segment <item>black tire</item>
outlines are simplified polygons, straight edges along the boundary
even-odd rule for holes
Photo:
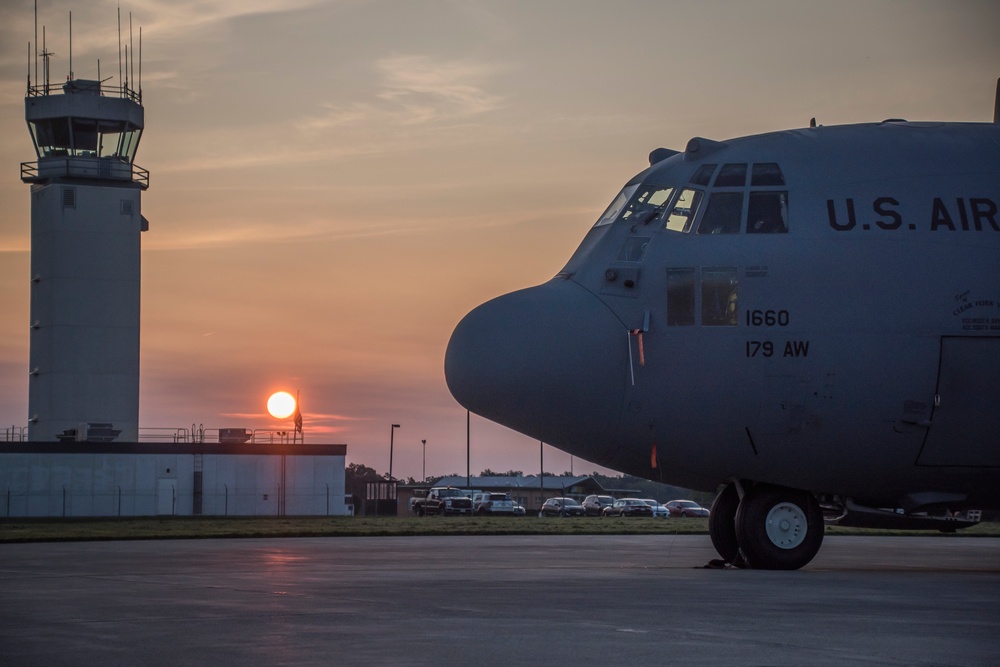
[[[736,516],[740,501],[736,484],[730,482],[716,498],[712,505],[708,523],[711,540],[719,556],[727,563],[734,563],[740,549],[736,529]]]
[[[736,535],[744,558],[749,566],[756,569],[789,570],[799,569],[811,561],[821,546],[824,534],[824,525],[821,508],[812,494],[800,490],[761,484],[753,487],[745,494],[739,505],[736,516]]]

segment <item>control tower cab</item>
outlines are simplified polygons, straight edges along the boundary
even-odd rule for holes
[[[45,84],[32,86],[29,78],[24,112],[38,161],[21,164],[21,180],[31,185],[31,201],[29,441],[138,441],[140,286],[140,234],[149,227],[141,213],[140,194],[148,188],[148,173],[133,162],[145,123],[140,91],[124,86],[103,86],[101,81],[68,78],[63,86]]]

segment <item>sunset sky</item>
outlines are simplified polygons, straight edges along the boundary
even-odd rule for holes
[[[289,427],[267,415],[264,403],[274,390],[301,391],[306,441],[348,444],[348,460],[388,471],[390,425],[396,422],[393,473],[421,477],[421,439],[426,439],[427,474],[465,473],[466,414],[445,388],[442,357],[453,327],[470,309],[494,296],[545,281],[556,274],[613,196],[659,146],[680,149],[695,135],[718,139],[808,125],[811,116],[826,125],[904,118],[912,120],[991,121],[1000,60],[1000,2],[703,2],[555,0],[140,0],[122,1],[123,33],[131,11],[135,48],[142,25],[142,88],[147,124],[135,161],[152,174],[141,207],[152,228],[143,237],[140,427]],[[19,163],[35,159],[23,116],[28,44],[34,39],[32,0],[4,0],[0,13],[0,428],[27,425],[30,187],[19,180]],[[68,13],[73,12],[73,67],[76,78],[118,77],[116,0],[39,0],[39,26],[45,25],[54,84],[69,72]],[[471,469],[538,471],[539,443],[473,416]],[[546,471],[569,470],[570,456],[545,447]],[[576,459],[574,473],[592,473],[596,466]]]

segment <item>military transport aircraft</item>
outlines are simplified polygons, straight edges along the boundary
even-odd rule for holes
[[[825,520],[849,525],[953,529],[974,523],[956,515],[967,508],[1000,508],[1000,118],[991,123],[909,122],[897,119],[847,126],[817,126],[721,141],[693,137],[682,152],[659,148],[649,155],[650,166],[629,181],[585,237],[563,270],[545,284],[501,296],[473,310],[458,325],[447,348],[445,368],[448,387],[459,403],[473,412],[601,466],[694,489],[723,489],[712,507],[709,534],[723,561],[756,568],[797,569],[808,563],[821,547]]]

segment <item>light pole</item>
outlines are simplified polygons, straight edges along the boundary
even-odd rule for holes
[[[426,439],[422,439],[423,452],[422,469],[422,482],[427,480],[426,479]]]
[[[393,461],[393,450],[394,430],[401,426],[398,424],[392,424],[390,432],[390,451],[389,474],[389,481],[391,482],[393,479],[392,471]]]

